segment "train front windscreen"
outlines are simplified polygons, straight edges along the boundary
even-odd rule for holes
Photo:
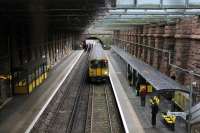
[[[108,62],[105,60],[94,60],[92,61],[91,62],[91,68],[107,68],[108,66]]]

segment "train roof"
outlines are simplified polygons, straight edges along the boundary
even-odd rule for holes
[[[91,50],[90,56],[90,60],[97,60],[106,59],[106,55],[100,43],[95,43],[97,44],[93,44],[93,46]]]

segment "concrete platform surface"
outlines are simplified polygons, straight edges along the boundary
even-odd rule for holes
[[[68,56],[63,59],[49,72],[47,80],[37,88],[34,92],[29,95],[25,95],[15,96],[12,101],[9,102],[5,107],[0,110],[0,133],[20,133],[29,132],[34,124],[42,113],[43,111],[59,88],[69,74],[80,57],[82,55],[83,51],[74,51]]]
[[[134,109],[133,109],[131,104],[124,90],[122,85],[119,80],[117,75],[110,60],[110,58],[108,58],[109,60],[109,67],[110,75],[109,75],[112,86],[119,110],[122,120],[125,130],[126,133],[144,133],[144,130]]]

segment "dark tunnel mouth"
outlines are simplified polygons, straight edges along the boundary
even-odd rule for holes
[[[85,39],[84,42],[87,40],[99,40],[99,42],[103,45],[104,44],[102,40],[97,37],[89,37]]]

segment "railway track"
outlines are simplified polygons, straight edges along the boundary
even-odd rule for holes
[[[85,131],[87,133],[123,133],[124,131],[122,125],[116,105],[112,91],[109,84],[104,84],[106,85],[91,85],[91,94],[89,102],[88,111],[87,123]]]
[[[87,112],[89,96],[89,88],[88,84],[85,79],[85,85],[80,89],[79,90],[79,94],[77,99],[75,103],[75,107],[74,107],[72,115],[67,127],[68,127],[66,131],[68,133],[82,133],[84,131],[87,117]]]
[[[72,124],[74,121],[74,117],[76,113],[76,111],[78,107],[78,102],[80,101],[81,89],[84,88],[85,84],[87,70],[87,59],[84,54],[81,58],[82,61],[78,63],[75,67],[75,69],[70,76],[64,83],[54,97],[43,113],[40,118],[35,125],[31,132],[34,133],[48,132],[49,133],[64,133],[69,132],[73,129]]]

